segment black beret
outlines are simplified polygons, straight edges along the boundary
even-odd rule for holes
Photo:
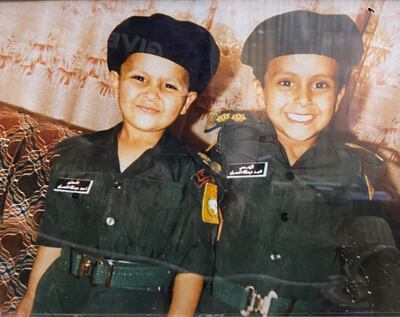
[[[220,55],[218,47],[212,35],[204,28],[192,22],[175,20],[171,17],[161,14],[155,14],[149,17],[141,16],[133,16],[125,20],[116,27],[111,33],[108,39],[107,52],[107,60],[109,71],[114,70],[120,72],[121,66],[130,55],[138,52],[156,55],[172,61],[182,66],[188,71],[190,78],[190,83],[189,90],[192,91],[202,92],[206,87],[216,72],[219,62]]]
[[[241,58],[243,63],[252,66],[255,74],[258,79],[262,81],[266,72],[269,61],[275,57],[286,55],[299,54],[314,54],[323,55],[334,58],[338,62],[340,69],[340,76],[344,77],[351,71],[352,67],[358,64],[363,53],[363,45],[361,35],[359,30],[353,21],[346,15],[329,14],[325,15],[307,11],[293,11],[272,17],[260,23],[253,31],[245,42]]]

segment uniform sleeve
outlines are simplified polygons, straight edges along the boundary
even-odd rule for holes
[[[200,234],[197,234],[197,242],[195,239],[191,248],[189,248],[187,254],[184,256],[182,264],[180,265],[184,272],[185,271],[190,272],[205,276],[211,276],[213,271],[213,245],[211,241],[212,236],[206,237],[200,237]]]
[[[199,274],[205,276],[209,276],[213,273],[214,265],[214,248],[217,234],[218,224],[208,223],[203,220],[202,215],[202,208],[203,198],[205,191],[205,183],[201,185],[196,185],[195,179],[191,179],[187,193],[188,197],[188,207],[189,220],[186,226],[185,231],[186,238],[181,239],[187,241],[182,241],[183,250],[181,263],[179,265],[183,271],[187,271]]]

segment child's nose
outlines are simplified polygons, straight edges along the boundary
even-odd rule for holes
[[[145,93],[146,98],[150,101],[153,101],[158,99],[159,98],[158,89],[157,87],[150,86]]]
[[[308,87],[300,87],[296,89],[295,96],[295,103],[301,106],[305,107],[309,105],[311,101],[311,93]]]

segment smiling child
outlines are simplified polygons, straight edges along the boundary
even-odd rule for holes
[[[339,107],[345,91],[345,83],[354,66],[361,60],[363,45],[359,29],[348,16],[331,14],[326,15],[305,11],[295,11],[272,17],[260,23],[246,40],[242,55],[243,63],[250,65],[263,88],[266,108],[262,114],[228,111],[219,115],[207,129],[221,127],[218,147],[225,174],[230,182],[230,193],[223,205],[224,219],[224,231],[217,247],[216,276],[213,287],[206,292],[202,307],[205,311],[239,313],[260,312],[264,317],[268,314],[301,314],[355,311],[395,311],[400,309],[400,300],[397,296],[400,286],[399,273],[400,255],[395,246],[391,232],[383,216],[382,205],[374,199],[373,191],[364,172],[365,166],[382,167],[382,160],[372,152],[354,143],[342,144],[330,130],[330,124]]]
[[[167,128],[179,117],[185,114],[198,95],[203,91],[216,72],[219,60],[219,50],[211,34],[202,27],[190,22],[178,21],[161,13],[147,17],[132,16],[119,24],[109,36],[107,58],[113,95],[118,99],[123,121],[111,129],[68,139],[57,145],[58,157],[54,160],[45,211],[41,223],[37,242],[39,249],[31,274],[27,291],[17,310],[17,316],[28,316],[32,313],[59,314],[164,314],[184,316],[193,316],[202,289],[203,277],[212,271],[212,243],[218,216],[204,217],[206,212],[217,213],[217,187],[214,183],[214,172],[201,164],[192,150],[180,142]]]

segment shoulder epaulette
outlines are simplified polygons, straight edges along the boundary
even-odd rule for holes
[[[245,122],[250,119],[251,115],[248,115],[250,114],[246,112],[228,111],[220,111],[222,112],[208,114],[207,121],[205,128],[205,132],[208,132],[213,130],[216,128],[220,127],[225,124],[230,123],[236,123],[234,124]]]
[[[384,166],[384,159],[380,156],[374,152],[360,145],[353,143],[348,142],[346,143],[345,144],[345,148],[355,155],[364,163],[373,168],[380,168]]]

